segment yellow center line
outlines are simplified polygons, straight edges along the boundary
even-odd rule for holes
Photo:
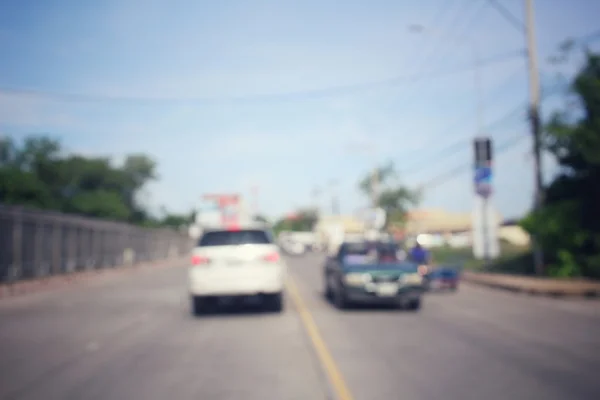
[[[301,320],[322,365],[327,375],[329,381],[336,394],[337,400],[353,400],[353,397],[340,371],[319,331],[316,323],[312,315],[309,311],[297,287],[289,275],[286,284],[286,288],[291,297],[294,304],[300,316]]]

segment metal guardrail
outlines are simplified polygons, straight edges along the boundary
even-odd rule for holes
[[[89,270],[122,267],[180,257],[190,251],[192,242],[188,235],[171,229],[159,229],[143,228],[127,224],[52,212],[0,205],[0,283],[9,283],[25,280]]]

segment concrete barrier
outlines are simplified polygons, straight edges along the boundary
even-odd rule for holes
[[[188,257],[179,257],[174,259],[143,263],[135,265],[112,267],[108,267],[96,270],[83,270],[62,275],[57,275],[5,284],[0,284],[0,299],[49,290],[84,282],[94,281],[150,269],[183,266],[187,265],[189,261]]]
[[[596,297],[600,296],[600,282],[581,279],[560,279],[546,278],[528,277],[504,274],[483,273],[464,271],[461,276],[464,281],[489,287],[534,295],[554,297]]]

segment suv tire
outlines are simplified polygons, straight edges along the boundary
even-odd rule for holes
[[[205,314],[207,310],[207,302],[205,298],[201,296],[192,296],[191,299],[191,306],[192,314],[195,316],[199,316]]]
[[[284,298],[283,293],[279,292],[280,293],[265,295],[264,299],[265,305],[266,310],[272,312],[277,313],[281,313],[284,308]]]

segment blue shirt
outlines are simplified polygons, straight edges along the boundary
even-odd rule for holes
[[[427,263],[428,259],[428,254],[427,250],[421,247],[413,247],[411,250],[410,255],[413,261],[420,264],[424,264]]]

